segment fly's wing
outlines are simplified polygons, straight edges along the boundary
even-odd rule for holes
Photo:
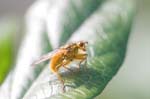
[[[56,50],[49,52],[49,53],[42,56],[31,64],[31,66],[33,66],[45,61],[51,58],[55,52],[56,53],[58,50],[57,48]]]

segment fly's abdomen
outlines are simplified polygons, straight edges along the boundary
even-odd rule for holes
[[[56,53],[51,59],[50,64],[50,68],[53,73],[57,72],[61,66],[62,60],[62,56],[63,58],[62,53]]]

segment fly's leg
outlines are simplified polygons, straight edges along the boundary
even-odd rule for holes
[[[80,70],[80,66],[83,61],[85,61],[84,70],[84,72],[87,72],[87,59],[87,54],[77,54],[75,58],[75,59],[80,60],[79,64],[78,65]],[[90,80],[90,75],[87,73],[88,80],[89,78]]]
[[[55,70],[54,72],[56,73],[58,79],[62,84],[62,91],[65,92],[65,87],[64,82],[61,76],[58,71],[60,67],[61,67],[63,63],[61,63],[56,66],[55,67],[54,71]]]
[[[87,60],[87,54],[78,54],[74,57],[76,58],[74,59],[81,60],[78,65],[78,67],[80,70],[80,66],[82,62]]]
[[[82,64],[85,60],[85,64],[84,69],[86,72],[87,68],[87,58],[86,58],[82,60],[81,60],[79,64],[78,64],[80,68],[81,62]]]
[[[63,66],[64,68],[71,72],[72,72],[74,71],[68,68],[64,65]]]
[[[72,70],[64,66],[70,63],[70,61],[65,60],[54,68],[57,68],[55,70],[59,70],[59,69],[61,66],[70,71],[73,72]],[[61,76],[58,72],[59,71],[56,71],[57,76],[58,78],[61,82],[63,86],[62,90],[63,90],[64,93],[65,91],[65,87],[64,82]]]
[[[57,64],[59,65],[55,66],[55,68],[51,69],[53,73],[55,73],[59,81],[61,82],[62,86],[62,91],[65,92],[65,89],[64,82],[61,76],[58,71],[61,65],[62,64]]]
[[[69,65],[70,61],[71,60],[64,60],[62,66],[63,67],[72,73],[74,71],[70,69],[71,68],[66,67],[68,63]]]
[[[65,92],[65,87],[63,79],[62,79],[60,74],[57,72],[56,73],[58,78],[61,82],[63,86],[62,87],[62,91]]]

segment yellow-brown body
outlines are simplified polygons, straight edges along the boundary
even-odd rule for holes
[[[66,51],[64,50],[60,50],[52,56],[50,63],[50,68],[53,73],[58,72],[58,69],[62,66],[60,64],[62,63],[63,59],[63,57],[62,57]]]
[[[86,51],[85,47],[85,43],[81,42],[77,43],[73,43],[63,46],[55,53],[53,55],[51,58],[50,64],[50,68],[53,73],[58,72],[58,71],[60,67],[65,67],[63,68],[69,69],[65,66],[68,65],[71,61],[76,60],[80,60],[81,62],[86,59],[87,55],[86,53],[79,53],[79,51],[85,52]],[[80,62],[79,66],[81,64]]]

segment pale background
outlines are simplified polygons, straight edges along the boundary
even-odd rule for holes
[[[12,15],[21,16],[25,13],[26,9],[35,1],[37,0],[0,0],[0,16],[8,15]]]
[[[110,82],[105,89],[99,98],[102,99],[150,99],[150,1],[148,0],[136,0],[138,1],[137,6],[137,15],[135,19],[130,37],[128,45],[128,48],[126,58],[123,65],[117,74]],[[10,16],[16,16],[20,19],[23,19],[24,13],[25,15],[26,9],[36,0],[0,0],[0,19],[1,17]]]

